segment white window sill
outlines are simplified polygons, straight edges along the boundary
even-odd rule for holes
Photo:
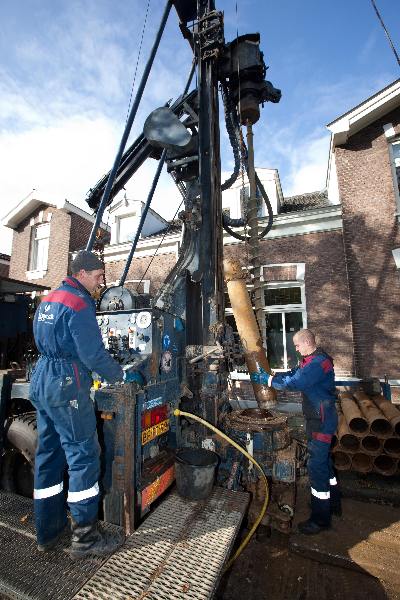
[[[34,271],[27,271],[26,274],[26,278],[29,280],[33,280],[40,279],[45,277],[47,273],[47,270],[38,270]]]

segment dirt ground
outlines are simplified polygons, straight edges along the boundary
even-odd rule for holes
[[[296,523],[307,518],[309,497],[307,489],[299,487],[296,505],[296,517],[292,535],[288,535],[264,528],[258,531],[247,547],[235,562],[230,570],[222,579],[214,600],[382,600],[400,600],[400,570],[397,563],[400,552],[400,509],[392,506],[383,506],[368,502],[361,502],[348,497],[343,500],[343,516],[333,518],[332,529],[315,536],[306,536],[296,533]]]
[[[228,574],[224,576],[216,593],[215,600],[345,600],[400,600],[400,591],[393,589],[389,583],[382,582],[368,574],[311,560],[289,550],[288,536],[273,531],[271,536],[253,540],[234,564]]]

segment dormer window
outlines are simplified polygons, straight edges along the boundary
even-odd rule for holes
[[[136,213],[129,213],[131,214],[121,216],[117,218],[118,224],[118,234],[117,232],[118,243],[124,243],[132,241],[136,233],[138,223]]]
[[[50,234],[50,223],[44,223],[33,226],[32,231],[29,271],[46,271],[48,263],[49,238]]]

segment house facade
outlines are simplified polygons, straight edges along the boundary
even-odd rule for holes
[[[328,165],[327,190],[288,198],[283,196],[277,171],[268,169],[258,169],[258,174],[268,192],[275,216],[272,230],[261,244],[264,309],[263,333],[272,368],[287,369],[294,363],[293,333],[301,327],[308,327],[316,332],[321,345],[334,356],[337,375],[345,377],[388,377],[394,385],[400,385],[400,369],[397,358],[400,354],[399,311],[400,285],[400,241],[398,227],[400,212],[399,188],[400,174],[400,81],[396,81],[328,125],[332,137]],[[146,237],[140,241],[127,278],[133,289],[155,292],[177,260],[180,244],[179,226],[171,224],[162,232]],[[110,283],[117,282],[130,246],[115,243],[105,249],[106,274]],[[235,219],[242,214],[248,184],[239,181],[223,195],[223,210]],[[224,233],[225,255],[237,259],[245,270],[249,265],[245,245]],[[259,215],[260,230],[266,223],[265,209],[260,206]],[[228,305],[227,318],[232,321]]]
[[[284,370],[295,364],[295,354],[292,339],[298,328],[307,327],[316,332],[319,342],[335,359],[335,369],[339,377],[387,377],[395,385],[400,385],[400,368],[397,361],[400,351],[399,309],[400,287],[400,244],[399,227],[400,205],[400,79],[329,124],[331,139],[326,190],[289,197],[283,195],[277,170],[257,169],[258,175],[269,195],[274,214],[274,224],[267,237],[260,242],[264,305],[262,330],[272,368]],[[9,276],[22,280],[37,279],[50,287],[56,286],[68,270],[68,255],[86,245],[93,218],[82,211],[71,209],[71,205],[55,207],[32,199],[28,205],[20,205],[7,216],[7,225],[15,230]],[[168,223],[154,211],[150,211],[126,279],[127,286],[136,291],[154,294],[177,261],[181,244],[181,223]],[[124,198],[112,207],[110,214],[111,243],[104,247],[106,285],[118,284],[145,204]],[[239,178],[232,188],[223,193],[223,209],[232,219],[243,215],[248,197],[248,180]],[[248,250],[244,243],[224,233],[224,253],[240,262],[244,270],[249,270]],[[265,207],[259,203],[259,228],[264,228],[267,221]],[[51,260],[46,263],[42,257],[46,246]],[[226,312],[228,321],[234,324],[228,303]],[[248,376],[236,372],[237,382]]]
[[[342,207],[343,235],[352,319],[354,363],[354,372],[361,377],[387,375],[391,379],[400,379],[400,275],[399,271],[400,237],[399,229],[400,207],[400,80],[399,79],[327,126],[332,133],[330,156],[329,181],[335,182]]]
[[[45,203],[38,199],[31,198],[21,202],[3,218],[2,225],[13,229],[13,236],[11,257],[9,269],[9,277],[16,280],[34,282],[43,286],[49,290],[57,287],[68,272],[70,260],[73,253],[85,247],[94,222],[94,217],[66,201],[56,204]],[[102,230],[107,234],[109,228],[103,225]]]

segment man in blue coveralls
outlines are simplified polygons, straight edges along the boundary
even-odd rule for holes
[[[314,334],[308,329],[299,330],[294,336],[293,340],[296,350],[302,357],[298,367],[286,373],[274,375],[264,372],[251,374],[251,380],[256,383],[266,384],[277,390],[292,390],[301,391],[303,396],[303,413],[305,417],[309,456],[308,463],[308,471],[311,489],[311,517],[306,521],[298,524],[298,529],[302,534],[318,534],[321,530],[331,528],[331,514],[341,515],[340,495],[331,460],[330,451],[332,436],[336,432],[338,419],[335,405],[336,399],[333,360],[325,351],[317,347]]]
[[[38,547],[39,551],[49,551],[55,546],[67,523],[67,516],[63,484],[65,470],[68,466],[69,484],[67,501],[71,515],[72,537],[70,553],[73,558],[83,557],[89,554],[103,556],[115,550],[124,540],[98,529],[99,477],[100,467],[98,442],[94,406],[90,396],[92,370],[111,384],[123,380],[123,369],[105,350],[95,315],[95,303],[90,294],[102,283],[103,265],[96,255],[87,251],[80,251],[72,263],[72,276],[65,279],[59,288],[46,296],[37,309],[34,320],[34,336],[40,356],[31,381],[30,396],[37,413],[38,441],[35,463],[34,486],[34,508]]]

